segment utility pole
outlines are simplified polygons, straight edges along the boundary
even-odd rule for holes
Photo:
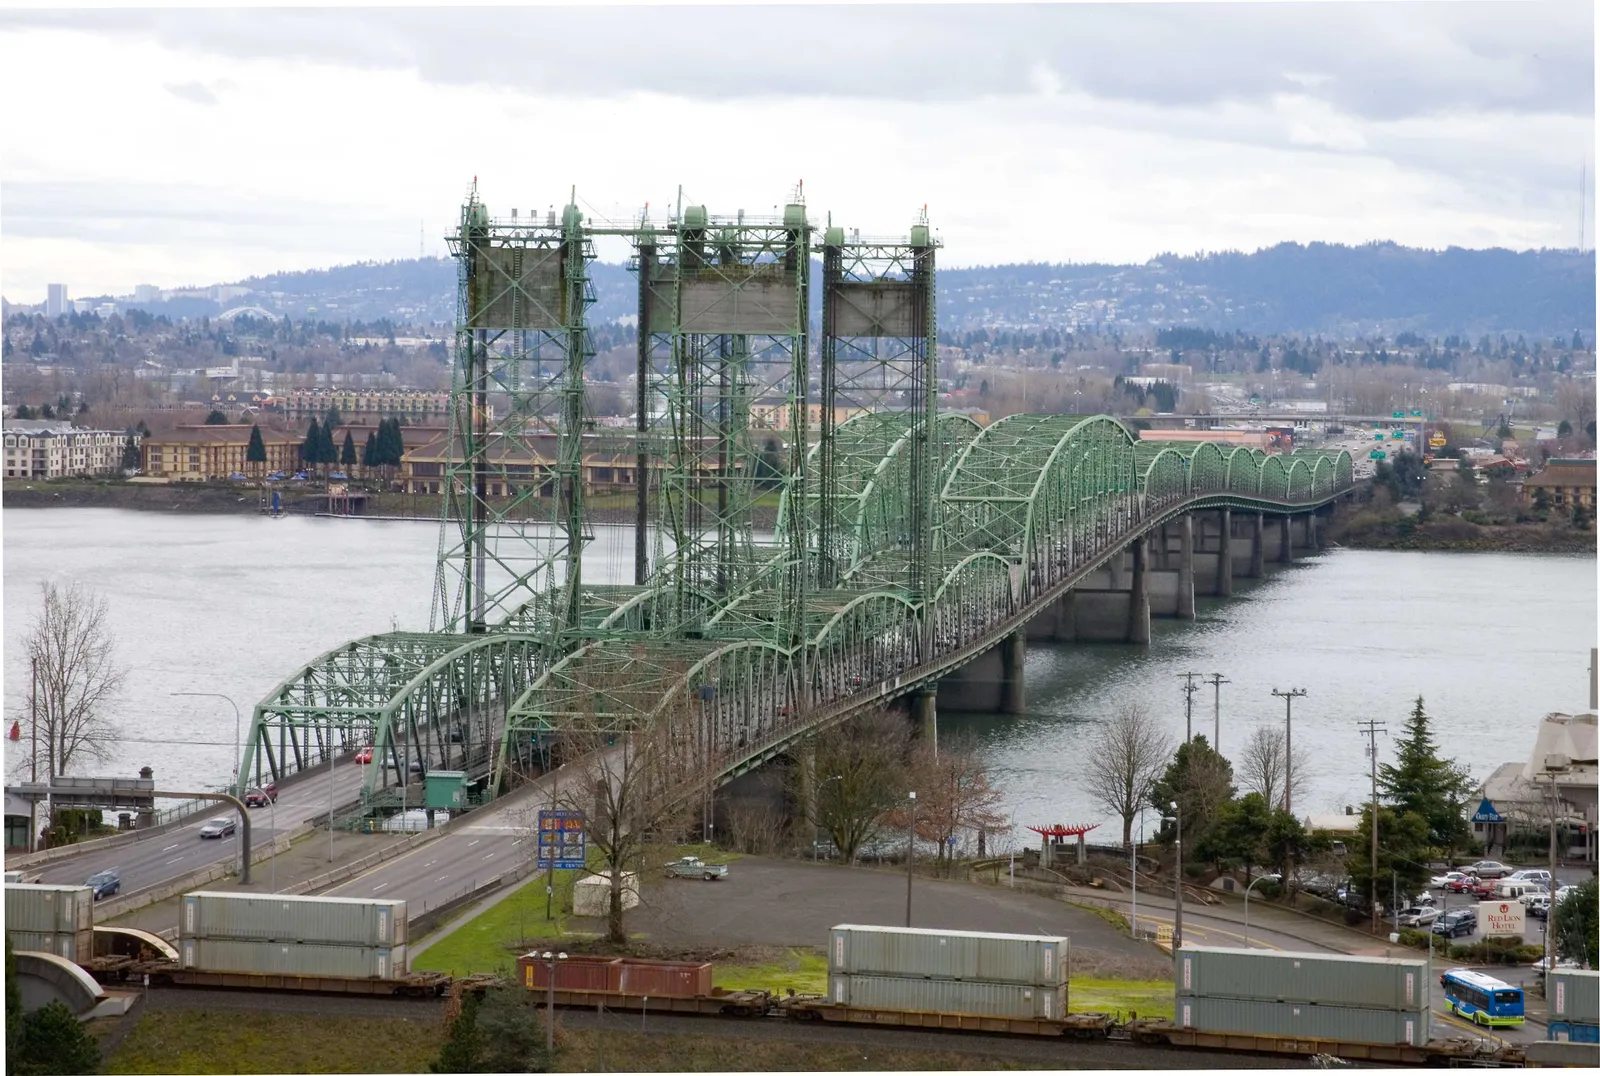
[[[1183,931],[1182,904],[1182,885],[1183,869],[1181,815],[1178,803],[1174,800],[1171,804],[1175,825],[1175,866],[1174,889],[1175,904],[1173,942],[1173,951],[1175,955],[1182,946]]]
[[[908,830],[906,907],[906,928],[910,928],[912,924],[912,887],[914,872],[915,812],[916,802],[916,792],[912,790],[909,794],[910,812]]]
[[[1387,734],[1385,730],[1386,722],[1369,719],[1359,723],[1360,731],[1369,737],[1368,753],[1370,761],[1371,777],[1370,823],[1371,835],[1371,875],[1372,879],[1371,900],[1372,924],[1375,931],[1378,926],[1378,917],[1376,896],[1377,890],[1377,869],[1378,835],[1376,772],[1377,768],[1376,735],[1381,731]]]
[[[1286,711],[1285,780],[1285,801],[1284,810],[1292,815],[1292,769],[1293,765],[1292,750],[1292,703],[1294,698],[1307,696],[1307,692],[1304,688],[1282,692],[1273,688],[1272,694],[1285,700]]]
[[[1220,673],[1213,673],[1209,682],[1214,687],[1214,739],[1212,745],[1213,749],[1220,752],[1220,685],[1232,682],[1223,678]]]
[[[1185,696],[1186,742],[1192,741],[1192,696],[1200,688],[1195,683],[1195,678],[1203,674],[1193,672],[1177,674],[1178,678],[1187,680],[1183,689]]]
[[[30,719],[31,727],[30,731],[31,743],[30,782],[37,784],[37,659],[33,657],[30,661]],[[30,802],[30,835],[29,848],[30,852],[38,850],[38,801],[34,797]]]

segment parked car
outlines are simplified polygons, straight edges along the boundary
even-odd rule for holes
[[[1455,878],[1446,883],[1444,887],[1447,892],[1464,893],[1476,883],[1476,875],[1464,872],[1451,872],[1458,874]]]
[[[1514,871],[1507,880],[1522,881],[1537,884],[1548,889],[1552,882],[1551,874],[1547,869],[1529,868],[1525,868]]]
[[[1527,914],[1535,918],[1544,919],[1548,917],[1551,901],[1550,895],[1543,893],[1535,893],[1524,898],[1523,903]]]
[[[1449,888],[1452,883],[1457,882],[1466,877],[1461,871],[1451,870],[1430,879],[1429,886],[1433,888]]]
[[[243,797],[243,801],[247,807],[258,807],[267,806],[275,802],[278,797],[278,790],[276,784],[270,782],[263,786],[248,789]]]
[[[1473,864],[1466,870],[1481,879],[1499,879],[1512,873],[1512,868],[1498,861],[1484,860]]]
[[[1439,913],[1436,909],[1429,907],[1413,906],[1401,910],[1399,914],[1399,925],[1403,927],[1424,928],[1432,926],[1439,917]]]
[[[85,884],[91,888],[93,892],[92,899],[97,900],[117,895],[120,890],[120,875],[117,869],[113,868],[100,871],[90,876]]]
[[[1465,891],[1481,900],[1492,898],[1499,883],[1499,879],[1476,878]]]
[[[1432,933],[1449,938],[1453,938],[1472,934],[1476,932],[1477,922],[1477,914],[1475,909],[1459,909],[1447,912],[1436,919],[1432,927]]]
[[[1563,885],[1556,889],[1552,896],[1552,902],[1559,902],[1565,899],[1573,893],[1579,887],[1572,885]]]
[[[205,823],[200,830],[200,838],[205,839],[214,838],[218,839],[233,835],[236,830],[236,822],[234,818],[230,817],[213,819]]]
[[[1555,968],[1559,970],[1566,969],[1577,969],[1580,965],[1579,961],[1568,958],[1558,958],[1555,963]],[[1546,973],[1548,966],[1548,956],[1530,965],[1539,977],[1543,977]]]
[[[702,878],[707,881],[720,880],[728,875],[727,865],[705,863],[697,857],[689,856],[670,862],[666,867],[667,878]]]

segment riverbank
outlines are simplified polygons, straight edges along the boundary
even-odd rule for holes
[[[280,511],[287,515],[310,516],[327,513],[326,491],[306,488],[304,483],[274,483],[264,489],[253,483],[191,482],[164,484],[105,478],[73,478],[47,481],[11,479],[0,485],[0,506],[8,508],[118,508],[142,511],[258,515],[268,509],[273,489],[280,493]],[[360,491],[365,499],[360,519],[440,521],[440,497],[436,494]],[[584,501],[585,517],[595,524],[630,525],[636,520],[636,503],[633,493],[590,494]],[[751,525],[758,529],[772,529],[776,520],[776,497],[768,494],[751,507]],[[547,503],[536,511],[535,515],[548,518],[551,508]]]
[[[1365,509],[1337,513],[1326,535],[1329,541],[1348,549],[1419,551],[1542,553],[1571,554],[1596,554],[1597,536],[1594,529],[1578,529],[1565,522],[1483,525],[1452,516],[1437,516],[1421,522],[1394,509]]]

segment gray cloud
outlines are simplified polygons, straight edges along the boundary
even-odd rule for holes
[[[1373,120],[1468,110],[1593,114],[1593,9],[1584,1],[1510,2],[855,7],[594,8],[211,11],[10,12],[0,25],[55,25],[132,35],[230,56],[296,58],[356,67],[416,70],[427,81],[580,96],[654,92],[701,98],[805,96],[932,101],[1030,93],[1040,70],[1091,96],[1169,106],[1261,101],[1284,92],[1307,92],[1345,113]]]
[[[218,98],[208,87],[197,81],[192,81],[183,83],[170,83],[164,84],[164,88],[174,96],[187,101],[204,106],[210,106],[218,104]]]

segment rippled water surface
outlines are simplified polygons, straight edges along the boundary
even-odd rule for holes
[[[1141,701],[1183,735],[1181,672],[1223,673],[1221,747],[1229,754],[1259,725],[1283,721],[1283,706],[1270,689],[1302,686],[1310,694],[1294,703],[1294,741],[1310,749],[1315,765],[1303,810],[1335,810],[1362,797],[1368,770],[1355,722],[1376,716],[1396,730],[1418,693],[1436,717],[1444,747],[1481,777],[1502,761],[1525,758],[1544,712],[1580,708],[1586,703],[1588,650],[1596,635],[1596,562],[1593,557],[1333,551],[1271,575],[1264,583],[1240,582],[1232,600],[1201,599],[1197,621],[1157,620],[1150,647],[1031,644],[1027,659],[1027,712],[1023,715],[941,715],[941,737],[967,732],[979,738],[1017,824],[1107,820],[1082,791],[1083,758],[1098,721],[1126,701]],[[439,528],[429,523],[166,514],[108,509],[14,509],[3,512],[6,721],[25,713],[29,675],[19,641],[36,607],[40,579],[80,580],[106,595],[121,657],[131,670],[118,716],[129,735],[104,769],[129,773],[144,764],[193,782],[220,783],[231,770],[234,711],[223,700],[170,697],[172,691],[217,691],[233,696],[243,712],[312,657],[351,638],[392,628],[426,628]],[[625,581],[631,577],[632,530],[601,527],[585,570],[590,582]],[[1212,690],[1195,694],[1195,729],[1211,734]]]

